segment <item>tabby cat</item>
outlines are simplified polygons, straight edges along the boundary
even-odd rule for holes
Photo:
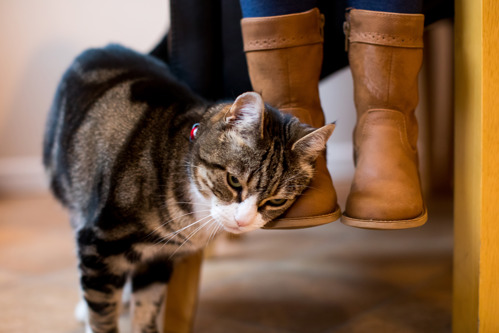
[[[325,145],[334,128],[332,124],[315,130],[289,115],[285,115],[264,104],[259,94],[252,92],[244,93],[232,103],[207,103],[174,78],[165,64],[154,58],[117,45],[110,45],[104,48],[88,50],[79,56],[66,72],[59,86],[49,115],[44,143],[44,162],[54,195],[68,210],[76,239],[82,295],[88,307],[87,332],[116,332],[121,294],[125,282],[130,278],[132,286],[133,332],[157,332],[156,320],[163,297],[163,289],[171,274],[174,260],[186,254],[204,247],[210,239],[223,230],[233,233],[240,233],[258,229],[284,212],[307,186],[314,172],[314,161]]]

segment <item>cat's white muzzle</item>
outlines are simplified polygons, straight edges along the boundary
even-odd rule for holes
[[[258,205],[257,207],[258,200],[257,196],[252,196],[240,203],[233,203],[226,205],[220,204],[217,199],[214,198],[212,205],[211,214],[213,218],[222,223],[226,231],[237,234],[252,231],[261,228],[265,223],[261,215],[258,211]]]

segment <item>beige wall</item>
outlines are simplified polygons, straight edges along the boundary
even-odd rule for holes
[[[87,0],[83,1],[69,0],[0,0],[0,155],[0,192],[20,191],[45,188],[41,163],[41,148],[45,119],[58,82],[62,74],[75,56],[87,47],[101,46],[111,42],[117,42],[141,51],[148,51],[162,36],[167,29],[169,22],[169,6],[167,0]],[[351,131],[354,122],[351,80],[349,71],[345,70],[321,85],[321,93],[328,121],[338,120],[338,128],[334,136],[329,153],[333,158],[351,159],[350,145]]]
[[[40,160],[44,123],[57,83],[65,69],[76,55],[86,48],[93,46],[101,46],[111,42],[118,42],[141,51],[148,51],[162,36],[167,29],[169,18],[167,0],[149,0],[145,1],[127,0],[87,0],[83,1],[69,0],[0,0],[0,188],[23,187],[39,184],[41,169]]]

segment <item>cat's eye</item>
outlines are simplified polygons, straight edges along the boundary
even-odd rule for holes
[[[268,200],[268,202],[271,206],[278,207],[284,205],[287,201],[287,199],[280,198],[278,199],[274,199]]]
[[[241,182],[234,176],[230,174],[228,174],[227,179],[228,182],[231,187],[235,189],[240,189],[242,186]]]

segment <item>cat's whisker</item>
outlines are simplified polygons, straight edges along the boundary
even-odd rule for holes
[[[209,235],[205,244],[206,247],[209,243],[216,228],[216,223],[212,223],[209,227],[214,227],[210,230],[212,231],[208,230],[209,231]]]
[[[178,234],[184,230],[197,224],[200,223],[207,218],[212,218],[212,216],[210,215],[208,215],[204,217],[174,232],[167,235],[163,238],[163,242],[166,239],[165,245],[171,240]]]
[[[218,223],[217,229],[217,233],[223,232],[225,229],[224,230],[224,225],[222,223]]]
[[[167,221],[162,223],[153,230],[147,235],[143,238],[146,239],[163,227],[168,224],[177,220],[183,217],[195,214],[196,213],[208,212],[212,210],[202,210],[198,211],[190,212],[174,218],[170,219]]]
[[[205,227],[205,226],[214,221],[214,219],[212,218],[204,223],[195,230],[188,235],[188,236],[182,244],[178,246],[176,250],[170,255],[169,259],[171,259],[182,246],[194,236],[197,232]]]
[[[173,201],[169,202],[166,202],[161,205],[164,207],[168,207],[168,206],[170,203],[175,204],[189,204],[193,206],[200,206],[211,207],[212,205],[210,204],[197,202],[187,201]],[[167,195],[161,195],[160,198],[167,198]]]
[[[223,228],[223,224],[216,220],[213,221],[215,222],[214,225],[215,225],[214,229],[211,233],[208,239],[206,244],[208,244],[212,241],[211,240],[215,238],[220,228]]]

